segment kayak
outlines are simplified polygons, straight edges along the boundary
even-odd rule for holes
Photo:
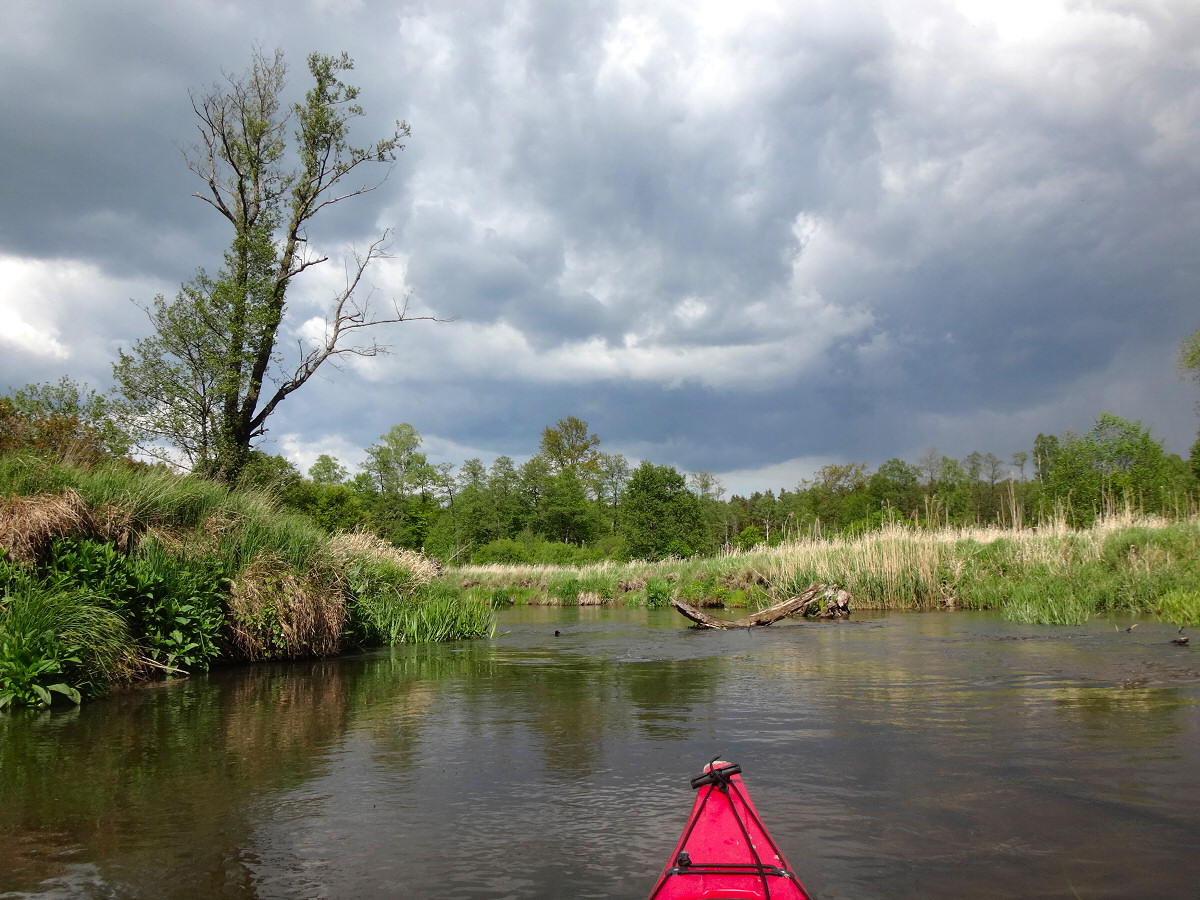
[[[693,790],[698,790],[689,818],[673,854],[650,896],[650,900],[812,900],[764,827],[743,783],[739,764],[714,760],[691,782]]]

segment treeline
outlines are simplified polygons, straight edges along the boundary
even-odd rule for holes
[[[537,450],[523,464],[503,455],[488,465],[474,458],[457,465],[429,462],[419,432],[408,423],[397,424],[367,449],[364,461],[354,473],[332,456],[321,455],[305,474],[284,458],[255,451],[240,477],[241,484],[276,490],[285,505],[308,515],[328,532],[366,528],[401,548],[422,549],[449,564],[534,563],[580,564],[607,559],[644,559],[711,554],[810,535],[854,535],[897,520],[922,528],[990,524],[1022,526],[1053,518],[1073,527],[1087,527],[1108,508],[1130,506],[1146,513],[1184,514],[1195,508],[1200,457],[1187,461],[1166,451],[1140,424],[1103,412],[1085,434],[1037,435],[1030,448],[1005,460],[988,451],[954,459],[931,448],[915,461],[892,458],[873,470],[864,463],[830,464],[792,488],[729,496],[717,476],[706,472],[686,472],[647,461],[636,464],[621,454],[605,452],[587,423],[571,415],[544,429]],[[29,446],[92,457],[122,455],[129,447],[108,415],[103,397],[64,380],[55,385],[30,385],[0,400],[0,447]]]
[[[244,477],[276,485],[287,504],[308,513],[329,530],[366,526],[400,546],[423,549],[450,564],[538,562],[576,564],[598,560],[703,555],[779,542],[804,535],[858,534],[899,519],[921,528],[989,524],[1023,526],[1054,518],[1073,527],[1087,527],[1108,508],[1130,506],[1146,513],[1182,514],[1195,509],[1198,471],[1177,455],[1169,454],[1140,424],[1104,412],[1086,434],[1037,435],[1030,449],[1003,460],[992,453],[973,452],[959,461],[931,448],[913,463],[894,457],[873,470],[864,463],[829,464],[793,488],[728,496],[717,476],[643,462],[636,466],[620,454],[605,453],[585,422],[570,416],[545,429],[537,452],[521,465],[502,455],[489,466],[474,458],[458,466],[429,464],[412,425],[397,425],[367,450],[367,460],[354,476],[334,458],[321,456],[305,477],[283,458],[257,455]]]

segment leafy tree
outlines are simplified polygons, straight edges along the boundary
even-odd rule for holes
[[[124,456],[132,445],[128,434],[113,420],[107,399],[88,387],[65,376],[55,383],[28,384],[0,399],[0,451],[16,448],[28,448],[85,461],[93,461],[105,456]]]
[[[941,508],[951,521],[965,521],[971,516],[971,494],[972,482],[967,472],[957,460],[943,456],[940,462],[936,496]]]
[[[618,509],[621,496],[630,475],[631,470],[628,462],[624,455],[601,452],[597,455],[595,471],[591,478],[592,490],[599,505],[601,514],[604,519],[604,527],[610,534],[615,533],[618,523]]]
[[[334,457],[328,454],[320,454],[307,472],[314,483],[325,485],[341,485],[347,480],[349,474],[347,469]]]
[[[1144,505],[1149,512],[1158,511],[1168,499],[1165,494],[1174,481],[1168,461],[1160,442],[1154,440],[1141,424],[1105,412],[1098,417],[1092,429],[1083,436],[1065,434],[1061,440],[1048,477],[1048,486],[1052,495],[1068,502],[1071,525],[1088,526],[1105,503],[1126,500]]]
[[[962,465],[968,477],[971,481],[977,481],[980,477],[983,465],[983,455],[976,451],[974,451],[963,458]]]
[[[1054,463],[1059,451],[1060,443],[1057,436],[1039,433],[1034,440],[1033,451],[1033,458],[1036,479],[1043,484],[1047,482],[1053,469]]]
[[[917,467],[897,458],[892,458],[881,465],[868,481],[868,491],[870,495],[881,508],[888,507],[899,512],[902,516],[910,517],[920,509],[921,499],[920,478],[921,472]]]
[[[367,448],[367,458],[361,465],[364,474],[368,476],[372,495],[369,505],[369,517],[374,529],[397,545],[413,548],[421,547],[428,527],[440,512],[435,498],[444,478],[437,468],[429,464],[425,454],[420,450],[421,436],[413,426],[407,423],[400,423],[381,436],[380,441]]]
[[[259,450],[252,450],[239,476],[238,485],[274,491],[280,493],[293,486],[302,479],[300,472],[288,459],[279,455],[268,454]]]
[[[1021,481],[1024,482],[1025,479],[1024,468],[1029,459],[1029,454],[1024,451],[1017,451],[1012,456],[1012,465],[1016,467],[1019,471]]]
[[[495,460],[488,472],[487,489],[490,501],[491,531],[497,537],[502,537],[520,532],[527,519],[521,485],[521,476],[510,457],[502,455]]]
[[[286,488],[283,497],[288,505],[308,515],[328,532],[346,531],[371,524],[368,504],[364,502],[365,495],[348,484],[342,483],[337,484],[321,483],[302,479]]]
[[[756,525],[749,525],[740,531],[737,538],[737,547],[742,550],[747,550],[751,549],[755,546],[764,542],[764,538],[762,533]]]
[[[361,149],[348,143],[349,122],[363,115],[357,88],[344,83],[340,76],[354,67],[349,56],[309,55],[308,66],[314,85],[289,112],[281,100],[287,68],[281,51],[271,57],[256,51],[247,70],[192,100],[201,142],[185,154],[188,165],[205,183],[196,194],[230,223],[234,237],[215,278],[200,268],[170,303],[160,295],[146,311],[155,332],[118,356],[114,372],[122,413],[149,452],[163,452],[162,443],[175,447],[195,469],[234,482],[249,459],[252,442],[266,431],[268,418],[285,398],[305,384],[326,361],[349,355],[372,356],[387,351],[372,338],[355,344],[361,330],[412,319],[400,304],[377,317],[357,291],[368,264],[385,253],[388,231],[348,265],[345,286],[330,300],[322,337],[300,344],[298,357],[285,364],[278,342],[287,314],[287,291],[296,275],[327,260],[308,244],[308,229],[315,217],[330,206],[375,189],[379,183],[348,182],[364,164],[393,162],[409,127],[400,121],[389,136]],[[289,122],[294,124],[293,168],[287,168]]]
[[[1182,341],[1178,359],[1179,367],[1182,371],[1190,373],[1193,378],[1200,382],[1200,328]],[[1190,466],[1195,478],[1200,479],[1200,433],[1198,433],[1197,439],[1193,444],[1190,451]]]
[[[46,420],[58,417],[71,418],[88,429],[110,455],[123,456],[130,450],[131,437],[115,422],[109,400],[85,384],[79,383],[64,375],[57,383],[28,384],[13,392],[10,397],[14,410],[25,418]]]
[[[720,501],[726,490],[722,482],[712,473],[702,471],[687,474],[687,485],[699,498],[704,517],[705,527],[708,539],[706,549],[711,552],[730,542],[733,535],[733,526],[736,520],[731,514],[730,506]]]
[[[406,497],[419,491],[429,478],[427,458],[424,453],[420,452],[421,436],[413,426],[406,422],[394,426],[374,444],[366,449],[367,459],[362,465],[362,469],[370,474],[379,491],[383,493],[391,493]]]
[[[446,511],[452,528],[453,548],[452,554],[442,554],[457,556],[459,548],[468,548],[480,546],[500,536],[496,518],[493,514],[491,497],[489,493],[487,469],[477,457],[466,461],[462,464],[457,480],[457,492],[452,503]]]
[[[1200,328],[1186,338],[1181,344],[1178,359],[1179,368],[1183,371],[1192,373],[1194,377],[1200,378]]]
[[[622,500],[621,534],[625,538],[630,555],[635,558],[659,559],[672,554],[688,555],[701,545],[704,539],[703,518],[698,498],[687,487],[684,477],[674,467],[660,466],[644,461],[631,475]]]
[[[547,460],[555,472],[569,469],[578,473],[595,474],[598,470],[598,453],[595,448],[599,446],[600,440],[596,434],[588,432],[588,423],[573,416],[557,421],[554,426],[547,426],[543,431],[540,444],[540,452]]]
[[[865,515],[869,506],[869,498],[866,491],[870,469],[863,463],[849,463],[844,465],[830,464],[820,467],[812,480],[804,480],[797,488],[797,493],[805,495],[803,520],[812,517],[820,521],[822,527],[840,528]]]
[[[551,540],[581,545],[593,539],[599,531],[599,520],[595,510],[588,501],[583,483],[571,468],[564,468],[546,479],[538,517],[538,530]]]

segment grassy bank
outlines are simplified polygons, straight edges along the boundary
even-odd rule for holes
[[[736,553],[705,560],[669,560],[661,563],[603,564],[572,569],[544,566],[488,566],[459,569],[463,586],[497,603],[589,604],[607,602],[655,606],[665,604],[674,592],[697,605],[761,607],[796,594],[812,582],[835,582],[849,589],[858,609],[927,610],[946,608],[999,609],[1009,620],[1042,624],[1079,624],[1093,615],[1109,612],[1151,613],[1182,624],[1200,625],[1200,520],[1168,521],[1125,514],[1106,517],[1087,530],[1077,531],[1052,522],[1035,529],[957,529],[923,530],[894,525],[858,537],[802,540],[759,552]]]
[[[305,517],[283,512],[269,493],[230,490],[216,483],[119,462],[95,467],[66,466],[33,455],[0,456],[0,705],[46,705],[57,697],[73,700],[152,673],[183,674],[206,669],[215,662],[320,657],[359,647],[480,637],[493,632],[492,611],[440,576],[435,562],[361,532],[328,536]]]

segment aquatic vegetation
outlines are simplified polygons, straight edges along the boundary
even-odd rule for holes
[[[1159,599],[1157,614],[1159,618],[1177,625],[1181,628],[1188,626],[1200,627],[1200,590],[1194,587],[1190,589],[1176,589],[1168,592]]]
[[[617,586],[612,599],[628,606],[662,606],[674,593],[693,604],[762,607],[797,594],[813,582],[836,583],[850,591],[856,608],[929,610],[943,608],[998,609],[1010,620],[1043,624],[1077,624],[1105,611],[1156,613],[1165,597],[1200,595],[1200,521],[1192,519],[1170,523],[1121,510],[1078,532],[1052,519],[1037,528],[922,529],[894,523],[855,536],[805,537],[771,547],[708,558],[620,564],[609,562],[577,568],[549,566],[471,566],[457,570],[463,581],[483,585],[489,590],[541,587],[543,602],[562,602],[563,586],[601,580]]]

